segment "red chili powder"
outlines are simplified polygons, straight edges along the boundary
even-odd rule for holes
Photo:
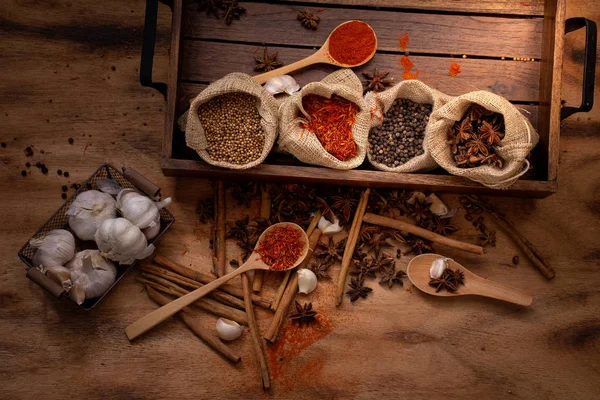
[[[409,35],[407,31],[406,33],[405,31],[404,36],[399,36],[399,46],[402,51],[406,51],[407,46],[408,48],[409,40]]]
[[[459,75],[461,71],[461,68],[459,64],[457,63],[452,63],[449,70],[449,75],[453,77],[455,77]]]
[[[404,55],[400,60],[400,64],[403,66],[404,70],[402,77],[405,80],[417,79],[419,75],[420,71],[418,70],[413,74],[411,71],[414,66],[413,62],[412,62],[408,56]]]
[[[372,54],[376,45],[376,40],[375,33],[369,25],[361,21],[351,21],[342,25],[333,31],[329,39],[329,53],[334,60],[343,64],[354,65],[359,64]]]
[[[305,245],[300,231],[289,224],[285,226],[276,227],[269,232],[262,241],[256,252],[259,253],[265,263],[275,270],[283,270],[289,268],[297,261],[303,250]]]

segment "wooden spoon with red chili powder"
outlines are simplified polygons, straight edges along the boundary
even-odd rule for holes
[[[132,340],[156,326],[160,323],[211,292],[238,275],[251,270],[270,270],[285,271],[296,267],[304,260],[308,252],[308,238],[304,230],[296,224],[284,222],[270,226],[262,233],[258,240],[254,251],[245,263],[234,271],[215,280],[159,308],[139,319],[124,330],[128,338]]]
[[[359,66],[369,61],[374,55],[377,49],[377,37],[372,27],[363,21],[351,20],[338,25],[332,32],[319,50],[310,56],[298,61],[266,73],[254,76],[255,80],[262,84],[272,77],[284,75],[313,64],[321,63],[325,63],[347,68]]]

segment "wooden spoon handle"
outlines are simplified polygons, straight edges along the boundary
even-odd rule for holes
[[[466,284],[468,285],[470,294],[475,294],[500,300],[524,306],[530,306],[534,298],[531,295],[516,288],[481,278],[480,279],[467,281]]]
[[[166,319],[180,311],[230,280],[236,276],[249,270],[260,268],[261,266],[252,262],[246,262],[245,264],[232,272],[201,287],[151,312],[128,326],[125,330],[127,337],[131,341],[159,324]]]
[[[288,65],[283,66],[274,70],[261,74],[257,75],[253,77],[257,82],[261,84],[265,83],[269,79],[278,76],[285,75],[289,73],[308,66],[314,64],[324,62],[328,62],[327,58],[319,50],[313,54],[305,58]]]

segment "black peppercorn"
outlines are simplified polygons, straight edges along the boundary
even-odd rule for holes
[[[61,169],[58,169],[57,172],[58,175],[62,175],[63,173]]]
[[[31,147],[26,147],[25,152],[26,156],[31,156],[33,155],[33,151]]]
[[[6,146],[7,146],[5,142],[1,142],[0,145],[2,148],[6,148]]]
[[[519,263],[519,256],[517,255],[513,257],[512,261],[514,265],[518,265]]]
[[[31,163],[30,162],[26,162],[26,164],[25,164],[27,168],[30,168],[31,167]]]
[[[63,192],[61,195],[62,199],[66,199],[67,198],[67,194]]]
[[[63,171],[63,176],[68,178],[69,177],[69,173],[70,172],[66,171],[64,173]]]
[[[27,171],[26,170],[22,170],[21,173],[21,174],[24,178],[27,174]]]
[[[68,137],[68,140],[69,144],[73,144],[74,143],[74,139],[70,137],[69,139]]]
[[[47,174],[48,172],[48,170],[46,166],[44,164],[43,166],[42,164],[41,171],[43,174]]]
[[[67,185],[63,185],[62,187],[62,191],[65,192],[67,192],[68,188]]]
[[[40,162],[36,162],[35,167],[40,168],[42,167],[42,164]]]

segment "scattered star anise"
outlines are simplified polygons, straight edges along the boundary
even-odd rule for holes
[[[389,267],[382,270],[382,274],[379,283],[382,284],[388,284],[388,288],[392,288],[395,282],[401,286],[403,285],[402,277],[407,276],[405,272],[400,270],[396,271],[395,267]]]
[[[374,251],[375,253],[379,253],[382,249],[387,248],[393,248],[394,246],[387,240],[391,237],[386,233],[379,233],[381,234],[375,235],[369,240],[363,243],[361,246],[366,248],[370,251]]]
[[[372,290],[371,288],[364,286],[364,279],[352,278],[350,285],[349,283],[350,290],[346,292],[350,297],[351,303],[361,298],[365,299]]]
[[[233,226],[229,229],[226,235],[227,239],[235,238],[240,240],[244,240],[248,238],[248,232],[249,216],[235,221]]]
[[[373,267],[377,269],[378,271],[382,271],[383,269],[391,267],[395,267],[395,262],[393,258],[386,254],[382,252],[377,251],[375,254],[375,257],[372,263]]]
[[[313,263],[310,267],[310,268],[315,274],[318,280],[325,279],[331,279],[331,276],[329,276],[328,271],[332,264],[333,263],[327,263],[323,261],[318,261]]]
[[[317,196],[315,199],[315,208],[319,211],[320,211],[322,216],[326,218],[329,216],[333,216],[333,212],[328,204],[324,198]]]
[[[457,231],[459,229],[450,223],[450,218],[442,218],[434,214],[431,226],[431,230],[436,233],[445,236],[452,233]]]
[[[471,122],[469,118],[465,118],[459,123],[457,122],[455,126],[456,132],[456,141],[458,142],[462,141],[466,141],[470,139],[472,134],[472,126]]]
[[[431,205],[425,202],[418,199],[415,199],[414,203],[410,206],[410,210],[409,215],[420,225],[425,225],[427,221],[429,221],[433,215],[430,209]]]
[[[222,8],[222,0],[199,0],[197,10],[198,12],[205,11],[207,16],[212,14],[218,19],[220,18],[219,9]]]
[[[316,321],[317,311],[312,309],[312,303],[306,303],[302,305],[297,301],[295,301],[296,312],[290,315],[289,319],[297,321],[300,326],[304,325],[308,325]]]
[[[393,80],[394,79],[384,79],[389,75],[389,71],[384,71],[380,72],[379,67],[375,67],[375,72],[371,73],[363,71],[362,74],[367,79],[363,83],[364,89],[364,93],[371,90],[377,92],[383,91]]]
[[[450,292],[455,292],[458,288],[459,285],[464,285],[464,273],[458,269],[454,270],[447,268],[443,273],[440,278],[432,278],[429,283],[429,285],[436,288],[436,293],[444,289]]]
[[[243,205],[248,208],[250,207],[252,199],[258,197],[257,187],[254,182],[249,182],[245,183],[231,183],[227,186],[230,189],[231,195],[236,201],[239,206]]]
[[[350,275],[357,276],[359,280],[368,277],[375,278],[376,274],[380,270],[379,266],[375,265],[373,258],[365,258],[359,261],[355,260],[354,263],[353,270],[350,271]]]
[[[373,239],[373,238],[376,234],[380,232],[381,228],[380,227],[375,225],[363,224],[359,233],[359,237],[358,239],[359,243],[366,243]]]
[[[226,25],[230,25],[234,19],[240,19],[240,16],[246,12],[246,8],[239,6],[239,0],[223,0],[221,7],[225,12],[221,15],[225,20]]]
[[[331,198],[334,202],[332,206],[332,209],[341,211],[344,218],[346,222],[350,222],[351,215],[352,211],[357,207],[358,201],[354,197],[354,190],[349,190],[342,196],[332,196]]]
[[[425,239],[418,238],[408,239],[407,243],[409,246],[409,250],[403,254],[409,254],[413,253],[418,255],[433,252],[433,248],[430,244],[430,242]]]
[[[199,219],[200,223],[204,224],[214,219],[214,200],[211,198],[202,199],[198,200],[196,208],[196,213]]]
[[[278,51],[269,56],[266,46],[263,51],[263,56],[262,58],[256,55],[254,56],[256,63],[254,70],[257,71],[262,71],[267,72],[279,68],[285,64],[277,59]]]
[[[500,145],[501,140],[504,136],[504,132],[500,132],[500,126],[494,126],[486,121],[483,121],[481,126],[479,129],[479,133],[482,139],[486,141],[490,145]]]
[[[307,9],[297,14],[297,18],[300,22],[305,28],[315,30],[317,29],[320,18],[316,15],[312,13]]]
[[[482,247],[495,247],[496,245],[496,231],[490,230],[489,230],[484,227],[484,229],[480,229],[479,236],[478,245]]]
[[[488,148],[481,136],[481,135],[474,134],[471,139],[467,141],[465,145],[468,150],[467,154],[470,156],[474,156],[481,155],[487,156],[489,153]]]
[[[337,243],[335,243],[333,238],[329,236],[328,245],[321,242],[317,243],[315,250],[313,253],[313,257],[325,263],[331,263],[340,262],[342,259],[346,243],[346,239],[342,239]]]
[[[382,229],[382,233],[388,236],[390,240],[394,240],[400,243],[406,243],[406,239],[402,233],[401,231],[394,229],[390,228]]]

